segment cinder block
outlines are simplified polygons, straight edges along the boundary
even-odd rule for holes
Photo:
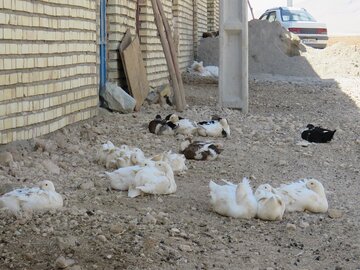
[[[48,27],[48,23],[49,25],[48,20],[47,18],[46,18],[40,17],[39,20],[40,27]]]
[[[54,57],[48,57],[48,66],[54,66]]]
[[[53,14],[52,9],[53,11],[53,7],[49,6],[45,6],[44,9],[44,13],[48,15],[52,15]]]
[[[7,104],[8,107],[9,105],[9,110],[7,107],[7,114],[13,114],[19,112],[18,108],[18,104],[15,102],[13,103]]]
[[[13,128],[12,122],[12,118],[7,118],[5,119],[4,120],[4,128],[5,130]]]
[[[27,92],[28,94],[28,96],[34,96],[35,94],[35,90],[34,86],[28,86]]]
[[[30,75],[29,78],[29,82],[38,82],[40,79],[40,72],[33,72],[31,77]]]
[[[24,125],[24,117],[22,116],[18,117],[16,119],[16,127],[23,127]]]
[[[43,108],[47,108],[50,107],[50,98],[46,98],[44,101],[44,103]]]
[[[14,46],[14,44],[8,44],[9,46],[9,50],[7,50],[8,53],[13,54],[17,54],[18,53],[17,46]]]
[[[12,142],[13,140],[13,132],[8,132],[7,135],[7,140],[8,142]]]
[[[6,104],[2,104],[1,106],[0,104],[0,116],[5,116],[6,114]]]
[[[12,91],[14,90],[10,89],[5,89],[3,92],[3,94],[4,100],[8,100],[13,98],[12,95]]]
[[[8,40],[12,39],[12,30],[8,28],[4,28],[3,31],[3,37],[6,41],[7,38]]]
[[[5,135],[1,136],[1,143],[4,144],[8,143],[7,134],[3,134]]]
[[[40,121],[40,123],[45,121],[45,113],[43,112],[39,113],[38,112],[38,116],[37,119],[39,123]]]
[[[3,44],[1,44],[0,49],[0,54],[6,54],[7,53],[6,48],[7,47]]]
[[[28,101],[23,101],[22,104],[22,111],[24,112],[28,112],[30,109],[30,102]]]
[[[50,129],[48,125],[44,125],[46,126],[42,126],[41,129],[41,133],[39,134],[43,135],[46,134],[50,132]]]
[[[23,58],[17,58],[16,61],[16,69],[20,69],[24,68],[24,62]]]
[[[33,104],[33,109],[35,110],[39,110],[40,108],[40,101],[38,100],[36,100],[32,102]]]
[[[71,111],[71,105],[69,104],[70,105],[66,105],[65,108],[65,114],[69,114]]]
[[[38,27],[40,24],[40,18],[37,16],[33,16],[32,19],[32,24],[34,27]]]
[[[36,115],[34,114],[32,114],[28,116],[28,124],[31,125],[36,123]]]
[[[19,130],[21,131],[17,131],[16,134],[16,140],[24,140],[28,138],[25,138],[25,131],[23,130]]]
[[[13,67],[11,65],[11,59],[10,58],[6,58],[5,60],[4,58],[4,68],[7,69],[12,69]]]
[[[32,128],[27,131],[27,136],[30,140],[30,138],[34,138],[35,137],[34,132],[35,134],[34,128]]]
[[[39,49],[41,53],[48,53],[49,48],[48,50],[49,45],[47,44],[41,44],[40,47],[40,49]]]

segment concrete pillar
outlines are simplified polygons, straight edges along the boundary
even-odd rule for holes
[[[246,113],[248,112],[248,31],[247,8],[247,0],[227,0],[225,1],[220,1],[220,48],[219,79],[219,102],[221,106],[230,108],[239,109]]]

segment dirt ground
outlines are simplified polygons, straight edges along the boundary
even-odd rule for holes
[[[178,151],[182,137],[157,136],[148,132],[147,123],[158,113],[165,115],[173,111],[171,107],[161,108],[157,105],[146,105],[137,113],[124,115],[100,110],[99,116],[84,122],[69,126],[43,138],[47,140],[44,148],[36,149],[34,141],[22,142],[1,147],[0,150],[12,152],[14,164],[0,167],[0,193],[22,186],[31,186],[39,180],[48,179],[54,182],[56,189],[65,197],[65,207],[61,210],[35,214],[30,220],[17,219],[0,212],[0,269],[54,269],[56,259],[62,256],[75,262],[66,269],[276,269],[360,269],[360,210],[359,206],[360,174],[360,80],[356,78],[328,79],[283,78],[271,77],[252,77],[250,81],[250,103],[248,115],[236,110],[224,109],[217,106],[217,84],[190,84],[186,85],[188,107],[181,115],[196,120],[208,120],[214,113],[228,118],[232,134],[230,139],[217,139],[224,142],[226,148],[218,160],[206,162],[188,161],[189,170],[183,175],[176,175],[178,189],[175,194],[169,195],[128,198],[126,192],[110,191],[108,179],[104,175],[105,168],[95,163],[96,151],[109,139],[116,145],[125,144],[140,147],[148,156],[167,150]],[[250,177],[253,188],[266,181],[274,186],[308,177],[318,178],[325,187],[331,211],[325,214],[297,213],[286,213],[282,221],[268,222],[256,219],[246,220],[223,217],[213,212],[209,204],[209,181],[223,178],[237,182],[244,176]],[[300,140],[300,130],[309,123],[318,124],[330,129],[337,129],[334,140],[327,144],[315,144],[305,147],[296,144]]]
[[[328,42],[328,46],[330,46],[336,43],[341,42],[350,45],[360,45],[360,36],[330,36]]]

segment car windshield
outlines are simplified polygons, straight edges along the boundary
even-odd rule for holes
[[[289,21],[316,21],[309,13],[304,10],[281,10],[282,21],[286,22]]]

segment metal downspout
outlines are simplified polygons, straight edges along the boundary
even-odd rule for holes
[[[106,45],[107,41],[106,26],[106,4],[107,0],[100,0],[100,43],[99,41],[100,49],[100,96],[103,91],[104,91],[106,83],[106,65],[107,67],[106,60]]]

